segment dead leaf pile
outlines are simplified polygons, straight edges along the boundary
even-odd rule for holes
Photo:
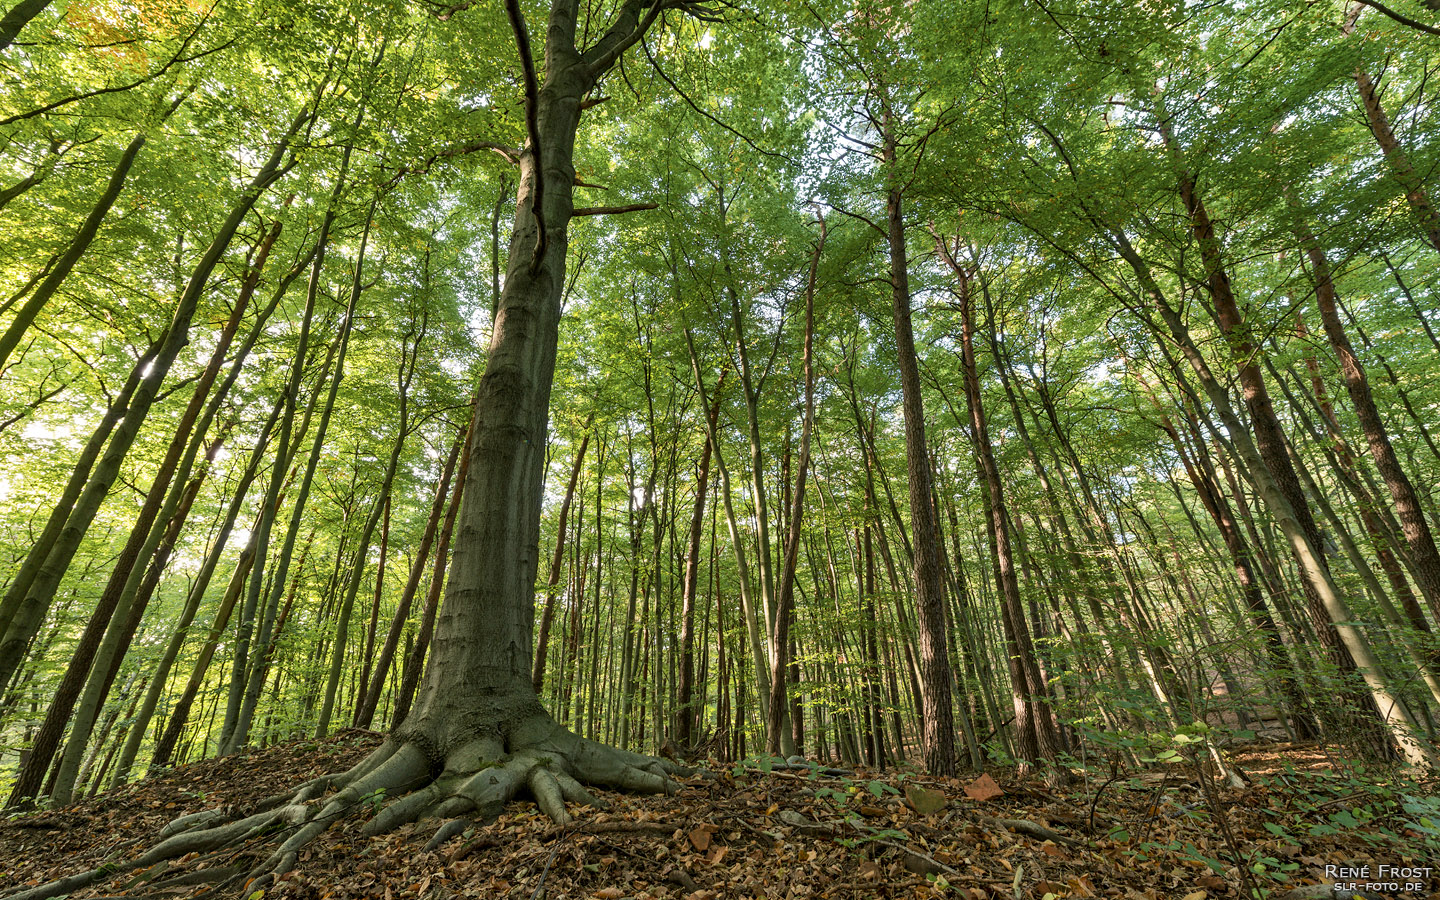
[[[651,797],[608,794],[611,810],[572,809],[576,821],[557,827],[527,803],[515,803],[496,823],[473,828],[432,852],[421,849],[436,827],[424,822],[374,839],[360,835],[362,813],[309,845],[296,870],[267,889],[263,896],[283,900],[488,898],[646,900],[957,897],[963,900],[1055,900],[1096,897],[1136,900],[1204,900],[1241,897],[1238,864],[1197,784],[1172,771],[1128,779],[1101,789],[1100,779],[1055,792],[996,772],[959,780],[859,771],[848,777],[716,766],[713,774],[690,777],[676,795]],[[349,731],[324,742],[299,741],[244,755],[197,763],[64,809],[37,813],[0,824],[0,892],[31,885],[136,854],[175,816],[221,805],[240,809],[307,778],[347,768],[380,742],[379,734]],[[1286,883],[1265,881],[1280,897],[1288,888],[1323,884],[1326,865],[1427,865],[1363,840],[1358,829],[1314,836],[1301,828],[1303,813],[1270,785],[1220,793],[1224,813],[1248,865],[1289,866]],[[273,847],[257,845],[172,862],[163,873],[126,873],[71,897],[192,898],[206,891],[202,869],[245,871]],[[1295,751],[1271,755],[1321,767],[1326,760]],[[1413,900],[1440,891],[1438,878],[1421,891],[1391,895]]]

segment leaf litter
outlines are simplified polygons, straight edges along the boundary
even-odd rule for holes
[[[1280,745],[1237,751],[1234,757],[1252,777],[1244,790],[1219,787],[1208,802],[1194,771],[1173,765],[1118,778],[1095,777],[1055,791],[998,770],[962,779],[933,778],[895,771],[818,769],[794,764],[720,765],[681,781],[681,791],[664,797],[607,793],[609,811],[572,808],[574,822],[557,827],[530,804],[516,802],[493,824],[475,826],[432,851],[422,849],[437,825],[422,822],[373,839],[359,834],[367,807],[308,847],[296,869],[253,899],[300,900],[487,898],[649,900],[954,897],[961,900],[1099,898],[1204,900],[1243,897],[1242,864],[1270,898],[1367,896],[1334,890],[1334,867],[1427,866],[1440,842],[1440,800],[1429,794],[1396,792],[1381,782],[1338,774],[1323,748]],[[381,743],[379,733],[347,729],[324,741],[301,740],[188,765],[63,808],[37,812],[0,822],[0,894],[136,855],[171,819],[216,806],[237,811],[310,777],[345,770]],[[254,896],[227,876],[247,869],[272,848],[263,842],[165,863],[148,872],[125,872],[70,897],[184,898]],[[1369,895],[1407,899],[1440,896],[1440,880],[1431,869],[1421,889]],[[1241,856],[1223,838],[1211,807],[1217,796]]]

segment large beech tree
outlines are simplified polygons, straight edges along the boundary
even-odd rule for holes
[[[598,804],[583,783],[646,792],[671,790],[674,764],[582,739],[560,725],[542,706],[532,686],[532,632],[549,402],[554,375],[570,222],[574,214],[574,147],[587,97],[613,65],[669,11],[712,20],[711,10],[689,0],[626,0],[592,45],[581,45],[581,10],[579,0],[553,0],[545,25],[542,56],[535,59],[529,29],[518,0],[506,0],[505,11],[516,41],[524,85],[525,144],[516,154],[519,183],[508,261],[471,426],[468,466],[448,585],[435,627],[431,663],[413,709],[379,749],[348,772],[305,784],[268,810],[237,821],[205,814],[175,823],[172,835],[135,859],[137,867],[226,843],[282,822],[300,825],[253,874],[266,881],[293,868],[301,848],[352,809],[358,799],[378,794],[395,799],[366,826],[374,834],[428,816],[448,820],[441,834],[456,833],[472,816],[493,817],[516,794],[527,793],[556,822],[568,821],[564,801]],[[16,895],[33,898],[64,893],[105,874],[100,869]],[[332,786],[341,789],[318,808],[303,804]]]
[[[0,53],[0,728],[0,781],[15,803],[61,803],[164,767],[354,725],[389,735],[364,764],[246,807],[181,820],[131,862],[250,854],[235,879],[288,869],[307,841],[355,808],[376,832],[416,818],[440,840],[513,798],[561,819],[595,786],[668,791],[675,769],[640,752],[731,761],[766,752],[882,768],[908,758],[935,773],[1030,762],[1059,782],[1078,766],[1145,765],[1131,749],[1202,722],[1220,735],[1301,738],[1432,767],[1440,730],[1437,390],[1440,354],[1428,206],[1435,194],[1435,41],[1378,9],[1332,4],[1045,1],[748,3],[718,21],[690,0],[514,0],[490,5],[334,0],[302,22],[290,2],[167,4],[169,19],[117,0],[44,9]],[[102,876],[95,871],[33,890],[8,872],[0,889],[55,895]]]

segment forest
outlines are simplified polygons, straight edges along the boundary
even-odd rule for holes
[[[844,0],[10,0],[0,26],[0,894],[9,897],[528,897],[1433,897],[1440,849],[1440,207],[1440,4],[1435,0]]]

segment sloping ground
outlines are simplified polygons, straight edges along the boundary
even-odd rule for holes
[[[435,825],[411,826],[388,836],[366,839],[352,820],[312,843],[295,872],[263,893],[269,898],[423,900],[458,897],[573,898],[857,898],[890,897],[1032,898],[1107,897],[1191,900],[1244,896],[1236,851],[1266,897],[1344,897],[1325,882],[1371,882],[1379,897],[1440,897],[1440,805],[1434,788],[1353,774],[1319,749],[1271,746],[1236,755],[1254,782],[1244,791],[1203,792],[1185,765],[1080,785],[1055,793],[998,775],[1000,795],[986,798],[985,784],[858,771],[835,774],[720,767],[715,777],[691,777],[677,795],[658,797],[609,796],[611,811],[576,810],[576,822],[557,828],[527,804],[517,803],[495,824],[474,829],[431,852],[422,850]],[[0,823],[0,893],[138,854],[155,840],[163,824],[182,814],[224,805],[241,807],[314,776],[347,768],[380,742],[379,734],[350,731],[323,742],[297,741],[255,753],[194,764],[78,805]],[[216,874],[248,870],[271,845],[236,847],[147,872],[126,872],[72,897],[250,897],[238,880],[214,890]],[[1433,869],[1402,877],[1380,866]]]

